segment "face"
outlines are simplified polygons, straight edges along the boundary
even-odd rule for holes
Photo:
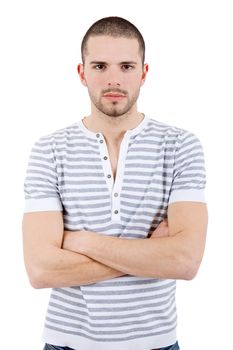
[[[125,114],[135,109],[137,99],[138,99],[140,88],[143,84],[148,70],[148,64],[142,65],[142,61],[139,49],[138,40],[120,37],[116,38],[109,36],[96,36],[88,38],[87,47],[87,53],[85,57],[85,63],[83,67],[82,63],[78,65],[78,71],[83,85],[87,87],[93,107],[106,115],[113,117],[117,117]]]

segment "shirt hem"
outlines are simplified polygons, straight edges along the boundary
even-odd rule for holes
[[[63,209],[60,200],[57,198],[50,198],[36,199],[30,198],[32,199],[26,199],[24,210],[24,213],[30,212],[45,211],[63,211]]]
[[[172,192],[169,199],[169,204],[180,201],[187,201],[202,202],[206,203],[205,193],[203,189],[190,189],[186,190],[176,190],[172,191]]]
[[[42,341],[56,346],[69,347],[75,350],[89,350],[93,349],[98,350],[107,350],[105,349],[117,350],[121,349],[122,350],[148,350],[165,347],[169,346],[177,342],[176,328],[171,332],[160,335],[152,336],[145,336],[143,337],[125,341],[117,341],[111,342],[106,340],[101,342],[95,341],[76,335],[64,333],[49,329],[45,327],[42,334]]]

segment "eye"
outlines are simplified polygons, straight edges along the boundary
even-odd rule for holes
[[[96,70],[100,70],[99,71],[104,69],[105,67],[105,65],[101,64],[97,64],[92,67]]]
[[[123,65],[122,64],[122,69],[126,71],[132,70],[134,67],[134,66],[127,64]]]

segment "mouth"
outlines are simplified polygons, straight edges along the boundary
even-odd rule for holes
[[[103,97],[109,100],[121,100],[125,98],[126,96],[122,94],[114,93],[107,93],[103,95]]]

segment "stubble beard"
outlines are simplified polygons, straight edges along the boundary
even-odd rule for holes
[[[92,102],[99,111],[106,115],[110,117],[119,117],[125,114],[127,114],[137,101],[139,95],[140,89],[137,90],[130,100],[127,96],[125,98],[129,100],[125,106],[121,107],[120,106],[121,101],[113,101],[109,103],[104,104],[101,100],[102,96],[98,99],[89,92],[89,95]]]

